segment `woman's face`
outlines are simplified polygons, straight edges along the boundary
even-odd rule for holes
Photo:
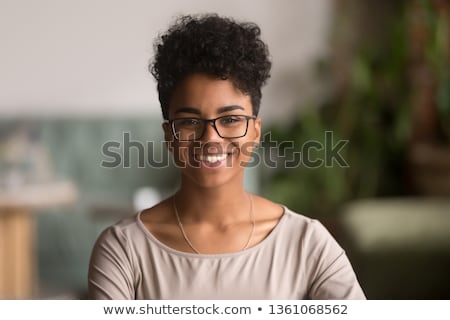
[[[248,128],[245,136],[236,138],[220,137],[233,135],[232,132],[246,133],[240,129],[246,125],[247,120],[241,117],[228,117],[232,116],[253,116],[250,96],[244,94],[234,86],[230,80],[222,80],[203,74],[194,74],[187,77],[177,88],[174,93],[169,106],[169,120],[182,118],[211,119],[228,116],[216,121],[216,126],[221,134],[216,131],[211,122],[207,122],[202,136],[193,141],[180,141],[174,138],[172,127],[167,122],[163,126],[166,140],[177,164],[182,169],[183,179],[188,179],[195,184],[204,187],[216,187],[221,186],[229,182],[242,183],[244,167],[251,157],[251,153],[255,145],[259,142],[261,130],[261,122],[260,118],[248,120]],[[197,125],[198,121],[182,120],[175,125],[177,131],[181,128],[186,128],[187,132]]]

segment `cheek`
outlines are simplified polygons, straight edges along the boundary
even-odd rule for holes
[[[246,166],[251,162],[252,156],[254,150],[257,145],[258,144],[252,141],[245,141],[239,145],[239,164],[242,166]]]
[[[177,166],[182,168],[191,167],[198,168],[199,164],[194,157],[194,153],[201,149],[200,143],[196,142],[185,142],[173,141],[171,145],[172,145],[172,154],[175,162]]]
[[[171,149],[174,160],[177,165],[180,166],[184,167],[187,162],[188,162],[189,158],[189,146],[182,143],[181,143],[174,141],[175,142],[171,142]]]

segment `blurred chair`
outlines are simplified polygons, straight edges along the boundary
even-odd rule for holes
[[[347,236],[345,247],[359,278],[361,284],[369,299],[450,299],[450,199],[428,198],[397,198],[395,199],[377,199],[356,201],[346,206],[342,213],[341,220],[342,226]]]

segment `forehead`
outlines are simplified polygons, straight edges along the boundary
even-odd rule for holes
[[[213,113],[217,110],[226,106],[234,105],[241,106],[246,111],[251,113],[251,100],[249,95],[243,94],[240,90],[236,88],[232,81],[217,78],[203,74],[194,74],[185,78],[177,87],[172,96],[169,107],[169,114],[175,113],[178,109],[187,107],[196,109],[203,113]]]

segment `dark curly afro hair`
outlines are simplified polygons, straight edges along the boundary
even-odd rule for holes
[[[253,109],[253,115],[258,115],[261,98],[261,88],[270,76],[271,63],[267,46],[260,38],[260,29],[256,24],[247,22],[239,23],[229,18],[220,17],[214,14],[193,16],[182,16],[162,35],[155,41],[155,54],[154,61],[149,65],[149,70],[156,79],[160,102],[164,119],[168,119],[168,109],[171,97],[178,84],[187,76],[194,73],[204,73],[222,79],[229,79],[241,92],[250,96]]]

